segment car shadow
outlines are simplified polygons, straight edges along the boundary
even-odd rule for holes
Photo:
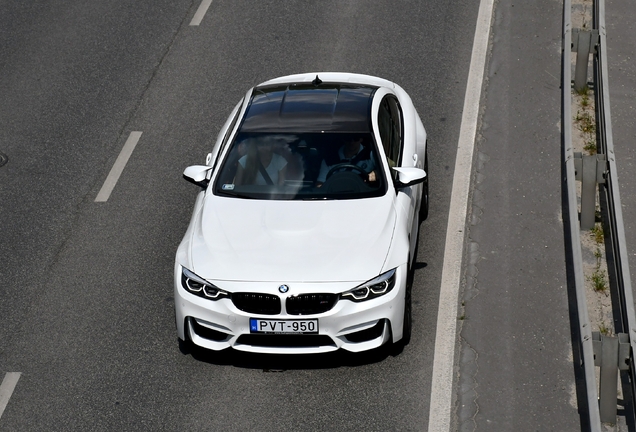
[[[265,372],[282,372],[288,370],[332,369],[342,367],[355,367],[382,362],[389,357],[399,355],[401,351],[400,347],[387,344],[376,349],[359,353],[353,353],[342,350],[330,353],[318,354],[290,354],[286,355],[276,354],[260,354],[243,352],[231,349],[220,351],[214,351],[201,348],[189,343],[179,342],[179,348],[182,354],[191,355],[193,359],[205,363],[222,366],[231,366],[248,369],[259,369]]]
[[[427,263],[423,262],[416,262],[413,264],[413,268],[416,270],[418,270],[427,267]]]

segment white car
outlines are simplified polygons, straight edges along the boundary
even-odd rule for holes
[[[428,214],[427,134],[409,96],[395,83],[371,76],[343,73],[314,73],[288,76],[267,81],[249,90],[230,115],[204,165],[186,167],[183,177],[202,188],[197,197],[190,223],[176,254],[174,284],[177,333],[179,340],[216,351],[228,348],[256,353],[321,353],[342,349],[353,352],[373,349],[390,342],[401,348],[409,341],[411,332],[411,285],[420,223]]]

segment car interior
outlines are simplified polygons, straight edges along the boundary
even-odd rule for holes
[[[261,198],[265,196],[281,199],[351,198],[369,195],[377,196],[377,192],[384,187],[383,175],[379,175],[376,182],[366,182],[366,172],[352,163],[342,163],[330,165],[331,169],[323,185],[318,180],[323,161],[337,159],[338,150],[354,134],[348,133],[326,133],[318,132],[297,134],[293,133],[245,133],[237,135],[217,177],[215,190],[222,195],[238,195],[242,197]],[[283,157],[287,163],[284,185],[243,184],[235,186],[234,182],[240,158],[247,158],[247,146],[255,141],[271,143],[272,152]],[[365,133],[362,143],[363,147],[370,147],[370,156],[376,166],[380,166],[377,159],[377,149],[369,133]]]

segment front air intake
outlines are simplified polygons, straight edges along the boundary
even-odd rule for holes
[[[281,313],[281,303],[279,297],[275,295],[256,293],[232,293],[232,302],[239,310],[250,313],[265,315],[276,315]]]
[[[332,309],[338,299],[338,294],[300,294],[300,295],[288,297],[286,301],[286,310],[289,315],[310,315],[323,313]]]

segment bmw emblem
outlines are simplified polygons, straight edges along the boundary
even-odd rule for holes
[[[289,286],[287,285],[280,285],[278,289],[280,293],[287,293],[289,290]]]

